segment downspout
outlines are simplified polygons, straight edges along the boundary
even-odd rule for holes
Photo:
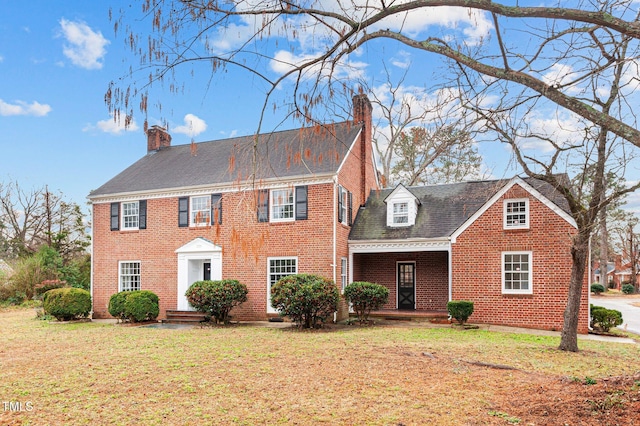
[[[337,283],[336,278],[337,258],[337,189],[338,185],[337,176],[336,174],[333,179],[333,201],[332,203],[333,207],[332,220],[333,226],[332,233],[333,231],[332,244],[333,244],[332,251],[332,259],[333,279],[334,283]],[[337,311],[335,311],[333,317],[333,322],[336,323],[337,321]]]
[[[93,227],[95,223],[94,212],[94,206],[91,202],[91,229],[90,234],[91,242],[90,257],[91,255],[90,276],[90,294],[92,306],[91,307],[91,317],[93,317],[94,309],[94,263],[95,259],[94,254],[94,247],[95,241],[93,233],[94,230]]]
[[[591,307],[591,288],[592,282],[593,266],[591,260],[591,235],[588,241],[588,286],[587,290],[588,298],[588,306]],[[591,309],[589,307],[588,330],[594,330],[591,326],[591,312],[590,314]],[[607,276],[608,268],[608,263],[604,265],[605,271],[605,277]],[[600,271],[602,272],[603,265],[600,265]],[[604,285],[608,285],[608,281],[607,283],[606,279]]]
[[[449,238],[449,243],[447,251],[448,253],[448,283],[449,287],[448,292],[448,301],[452,301],[452,270],[453,272],[452,265],[452,245],[451,238]],[[450,314],[449,316],[449,320],[453,319],[452,318]]]

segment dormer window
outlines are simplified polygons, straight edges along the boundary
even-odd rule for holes
[[[509,199],[504,201],[504,229],[529,229],[529,199]]]
[[[399,184],[385,199],[384,201],[387,205],[387,227],[406,227],[414,225],[418,211],[419,201],[415,195],[410,190]]]
[[[409,219],[408,212],[408,202],[398,202],[393,204],[393,223],[399,225],[404,224],[408,224]]]

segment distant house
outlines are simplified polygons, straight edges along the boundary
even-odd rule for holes
[[[623,255],[617,253],[614,257],[614,261],[607,264],[607,281],[605,287],[616,289],[620,290],[623,284],[636,282],[636,284],[640,283],[640,275],[636,275],[635,280],[632,277],[632,262],[629,256],[625,254]],[[596,262],[594,270],[594,283],[600,283],[600,267],[599,262]],[[640,265],[636,265],[636,271],[640,271]]]
[[[445,311],[448,300],[469,300],[474,302],[474,312],[469,321],[473,322],[555,330],[562,329],[571,271],[571,238],[576,232],[576,225],[569,212],[566,202],[554,188],[544,182],[516,177],[509,180],[483,181],[407,188],[399,184],[396,188],[373,192],[364,207],[360,208],[349,237],[349,262],[352,266],[349,281],[373,281],[384,285],[390,290],[390,300],[379,315],[415,311]],[[578,332],[588,333],[588,273],[584,274]]]
[[[431,186],[379,190],[373,158],[371,135],[371,105],[365,96],[354,97],[353,121],[230,139],[173,146],[169,133],[155,126],[147,131],[148,154],[88,195],[93,207],[93,237],[92,276],[93,314],[96,318],[108,317],[109,296],[120,291],[149,289],[160,296],[160,319],[191,309],[184,292],[197,280],[232,278],[248,285],[248,301],[231,312],[236,320],[263,320],[278,314],[270,305],[270,287],[283,276],[298,273],[318,274],[334,280],[339,288],[359,279],[387,285],[392,297],[379,315],[435,318],[447,318],[446,305],[449,300],[473,300],[476,309],[470,321],[545,329],[561,329],[571,267],[570,244],[576,228],[563,199],[550,185],[530,179],[513,179]],[[587,333],[588,323],[587,275],[578,332]],[[344,302],[335,316],[338,320],[349,315]]]

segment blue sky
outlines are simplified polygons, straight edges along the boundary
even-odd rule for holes
[[[133,125],[127,129],[115,124],[104,102],[104,96],[110,81],[117,80],[137,65],[124,44],[122,31],[116,36],[108,14],[111,8],[115,17],[120,9],[140,15],[140,2],[115,1],[35,0],[26,3],[5,0],[0,3],[0,181],[14,180],[27,189],[48,185],[50,190],[62,192],[67,199],[83,204],[91,191],[146,154],[146,138],[142,130],[145,117],[136,110]],[[259,79],[233,69],[219,74],[213,80],[206,69],[183,75],[185,91],[178,94],[156,87],[149,101],[148,124],[159,124],[161,119],[168,121],[174,144],[217,139],[256,132],[260,117],[264,88]],[[414,55],[402,49],[374,47],[352,54],[348,68],[338,71],[365,78],[380,76],[383,56],[388,59],[387,66],[397,76],[409,69],[406,91],[425,87],[425,69],[430,69],[434,58]],[[471,17],[465,12],[446,11],[436,15],[413,15],[401,24],[406,28],[418,30],[425,25],[441,26],[470,40],[491,32],[492,24],[486,16]],[[480,145],[486,169],[494,177],[510,177],[517,171],[509,166],[509,152],[504,146],[495,143]],[[282,48],[277,54],[282,63],[304,58],[305,46],[313,44],[313,38],[302,35],[296,42],[300,48],[295,54]],[[282,112],[268,110],[262,128],[268,131],[279,125],[284,116]],[[235,37],[219,35],[214,48],[233,48]],[[134,27],[144,39],[148,25],[133,22]],[[273,76],[284,70],[272,64],[268,70]],[[547,127],[546,117],[533,117]],[[239,25],[234,30],[241,34],[246,28]],[[296,125],[284,123],[283,129]]]

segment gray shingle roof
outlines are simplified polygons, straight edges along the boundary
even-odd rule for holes
[[[190,144],[172,146],[149,153],[90,194],[89,198],[107,195],[229,183],[245,180],[255,173],[256,180],[318,174],[335,173],[362,127],[351,122],[332,124],[257,135],[257,164],[253,163],[255,135],[198,143],[193,148]]]
[[[406,188],[417,197],[421,204],[418,210],[415,225],[407,227],[386,227],[386,205],[383,200],[396,188],[386,189],[378,191],[372,191],[364,207],[359,210],[349,236],[349,240],[390,240],[414,238],[443,238],[451,236],[464,222],[483,206],[489,199],[508,183],[511,179],[480,181]],[[565,199],[550,185],[544,182],[528,178],[523,180],[534,188],[564,211],[569,213],[569,209]]]

